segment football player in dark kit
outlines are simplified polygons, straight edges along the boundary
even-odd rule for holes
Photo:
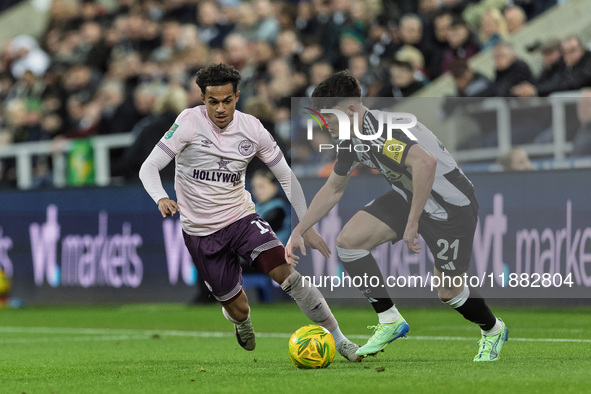
[[[387,291],[382,274],[370,250],[384,243],[403,240],[411,252],[420,253],[418,237],[420,233],[435,258],[434,279],[438,279],[438,298],[481,328],[479,350],[473,361],[496,361],[508,336],[507,326],[492,313],[482,297],[467,286],[465,275],[470,263],[474,233],[476,228],[478,207],[472,184],[459,168],[453,158],[432,132],[418,121],[408,128],[394,129],[389,140],[385,131],[378,138],[379,130],[386,131],[388,125],[380,124],[383,113],[363,107],[359,82],[345,70],[333,75],[318,85],[312,95],[312,101],[317,110],[324,109],[341,110],[349,119],[350,127],[347,138],[343,139],[343,130],[339,130],[339,120],[335,114],[324,115],[329,131],[334,138],[340,137],[336,162],[333,172],[310,204],[307,212],[295,228],[286,246],[286,259],[293,264],[300,258],[295,254],[296,248],[305,253],[302,234],[326,215],[341,199],[353,169],[360,163],[380,172],[391,185],[392,190],[370,202],[347,222],[337,237],[336,244],[339,258],[351,277],[378,277],[380,282],[374,287],[365,282],[359,289],[368,299],[378,315],[379,322],[368,342],[357,351],[358,356],[363,357],[377,353],[394,340],[407,334],[409,326],[395,306]],[[375,135],[370,149],[354,149],[365,141],[354,134],[354,126],[365,136]]]

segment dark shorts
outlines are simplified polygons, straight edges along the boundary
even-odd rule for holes
[[[240,292],[242,288],[242,270],[239,257],[242,257],[250,266],[262,252],[282,245],[268,223],[262,219],[256,213],[247,216],[214,233],[207,236],[191,236],[183,231],[185,243],[196,267],[199,275],[201,275],[210,291],[219,302],[224,303],[231,302]]]
[[[425,241],[429,249],[434,254],[435,266],[440,272],[444,272],[449,275],[459,275],[464,273],[468,270],[472,254],[473,239],[478,218],[478,205],[474,197],[470,205],[463,207],[459,207],[452,212],[448,220],[442,221],[435,220],[423,213],[419,221],[419,233]],[[391,191],[379,197],[365,206],[362,210],[371,214],[386,224],[394,230],[398,238],[392,242],[401,240],[405,230],[410,210],[410,205],[397,191]]]

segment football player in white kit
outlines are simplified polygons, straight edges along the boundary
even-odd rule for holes
[[[278,180],[299,217],[303,217],[306,211],[305,197],[299,183],[293,174],[282,153],[270,134],[255,117],[236,110],[236,104],[239,98],[238,84],[241,78],[239,72],[231,66],[217,63],[201,70],[196,74],[196,82],[201,89],[204,105],[184,110],[158,143],[140,169],[140,178],[145,188],[156,203],[163,217],[179,212],[184,239],[199,274],[221,306],[225,318],[235,324],[236,337],[240,345],[247,350],[255,349],[255,334],[251,323],[248,299],[242,288],[242,272],[238,256],[267,274],[291,296],[309,319],[330,331],[335,340],[337,351],[350,361],[359,361],[356,352],[359,346],[348,340],[341,332],[337,322],[321,293],[286,262],[284,248],[269,225],[255,213],[255,207],[250,194],[245,188],[244,178],[247,165],[255,155],[267,165]],[[159,172],[175,158],[175,188],[177,201],[171,200],[162,186]],[[322,238],[313,228],[304,233],[306,243],[328,257],[330,250]]]

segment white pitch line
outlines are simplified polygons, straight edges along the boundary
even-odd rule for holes
[[[150,338],[146,336],[143,336],[117,335],[119,336],[94,336],[74,337],[58,338],[54,337],[50,338],[44,337],[39,337],[24,339],[25,338],[0,339],[0,344],[18,344],[41,343],[53,343],[74,342],[97,341],[115,341],[138,340],[145,340]]]
[[[230,331],[222,332],[168,330],[150,329],[142,329],[74,328],[70,327],[66,328],[48,327],[18,327],[6,326],[0,328],[0,333],[35,334],[51,334],[98,335],[94,340],[99,341],[101,340],[150,339],[152,335],[157,334],[163,337],[169,336],[184,337],[211,338],[234,337],[234,333]],[[530,342],[569,343],[591,343],[591,339],[565,338],[533,338],[513,337],[509,336],[509,341]],[[407,339],[413,340],[436,341],[475,341],[479,339],[477,336],[432,336],[410,335]],[[257,332],[257,336],[263,338],[288,338],[292,335],[288,333],[273,333]],[[367,339],[370,335],[348,335],[352,339]],[[67,337],[62,339],[58,338],[47,340],[47,342],[57,342],[67,340],[72,340],[72,337]],[[0,343],[6,343],[15,339],[6,338],[0,339]],[[75,337],[82,341],[87,337]],[[37,337],[41,342],[46,340]],[[30,342],[23,338],[22,342]]]

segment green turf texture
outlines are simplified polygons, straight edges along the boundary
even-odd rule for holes
[[[293,303],[269,305],[253,305],[251,315],[258,336],[256,351],[248,352],[239,347],[233,335],[233,326],[223,318],[219,305],[189,306],[177,304],[144,304],[121,306],[34,307],[17,310],[0,310],[0,393],[252,393],[383,393],[501,393],[582,393],[591,391],[591,308],[494,308],[509,326],[510,338],[503,348],[501,359],[493,363],[473,363],[479,330],[456,313],[446,308],[400,308],[410,326],[409,338],[396,340],[381,353],[360,363],[349,363],[338,354],[326,370],[298,370],[290,361],[287,353],[288,339],[292,332],[309,322]],[[370,333],[366,326],[377,322],[370,306],[363,308],[332,307],[343,331],[361,345]],[[566,339],[570,342],[550,341]]]

